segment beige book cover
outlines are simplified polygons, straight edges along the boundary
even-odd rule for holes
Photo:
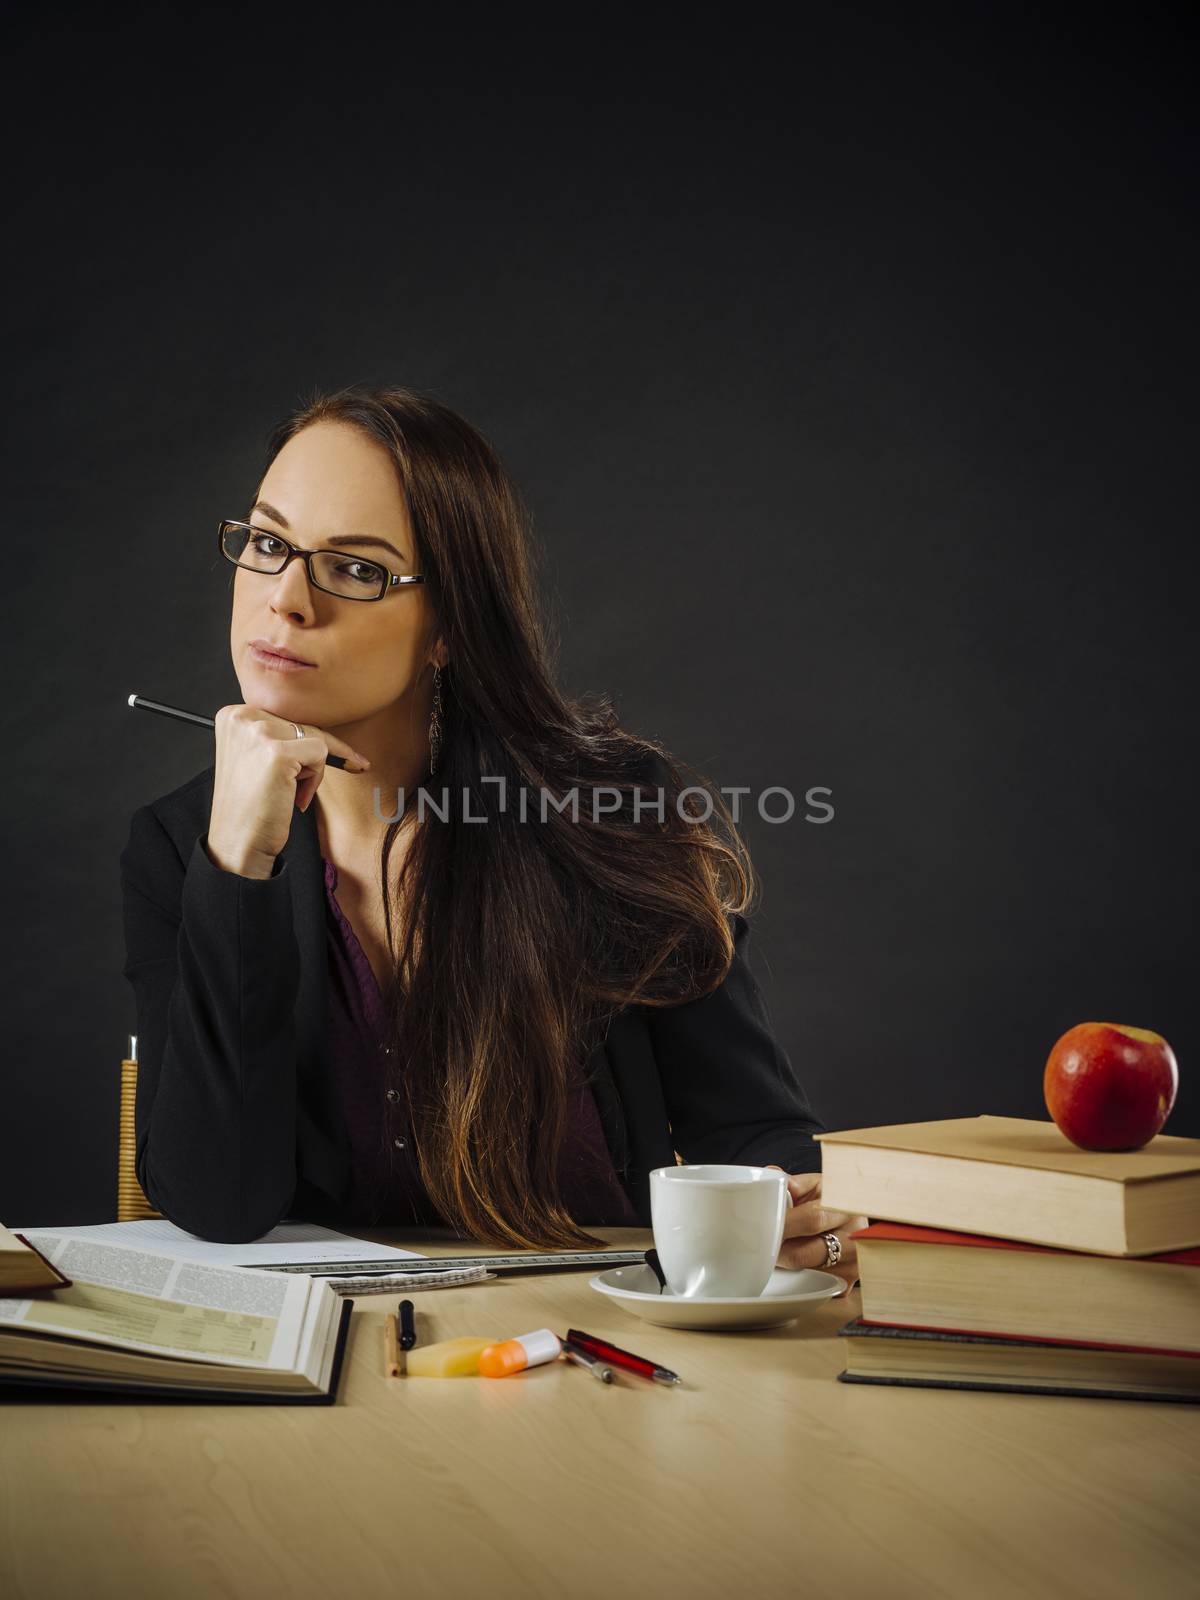
[[[1052,1121],[985,1115],[840,1130],[813,1135],[822,1146],[822,1198],[829,1207],[885,1220],[974,1232],[1050,1246],[1118,1255],[1141,1255],[1200,1246],[1200,1140],[1163,1133],[1134,1151],[1088,1151],[1075,1146]]]
[[[943,1155],[1079,1174],[1124,1183],[1187,1174],[1200,1174],[1200,1140],[1161,1133],[1139,1150],[1104,1152],[1083,1150],[1070,1142],[1053,1121],[985,1115],[842,1130],[815,1134],[814,1139],[828,1144],[847,1143]]]
[[[12,1294],[67,1286],[71,1281],[22,1237],[0,1223],[0,1294]]]

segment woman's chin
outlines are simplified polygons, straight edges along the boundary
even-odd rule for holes
[[[239,674],[239,684],[244,702],[285,720],[320,724],[320,719],[309,700],[292,685],[280,681],[279,675],[251,670],[243,675]]]

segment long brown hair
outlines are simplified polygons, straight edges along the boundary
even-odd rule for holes
[[[733,956],[730,914],[746,910],[757,887],[750,859],[718,787],[654,743],[622,730],[607,694],[567,700],[556,685],[552,660],[557,653],[539,605],[532,520],[498,453],[474,427],[432,395],[405,388],[352,386],[334,393],[315,393],[271,432],[268,463],[297,431],[322,420],[353,424],[390,452],[407,504],[436,624],[449,656],[442,674],[442,740],[437,772],[425,785],[440,805],[446,786],[448,821],[415,827],[394,884],[387,863],[397,836],[417,815],[411,796],[384,835],[381,885],[395,978],[392,1026],[396,1086],[407,1101],[419,1171],[432,1202],[447,1224],[490,1244],[535,1248],[599,1243],[566,1212],[556,1177],[570,1086],[616,1011],[630,1004],[667,1006],[705,995],[721,983]],[[592,790],[598,786],[634,791],[657,756],[665,821],[646,808],[635,822],[631,805],[593,819]],[[542,788],[561,802],[577,787],[578,816],[539,804]],[[397,949],[393,909],[411,907]],[[528,820],[521,821],[515,796],[528,789]],[[380,802],[384,816],[397,811],[391,795]],[[704,795],[678,797],[691,784]]]

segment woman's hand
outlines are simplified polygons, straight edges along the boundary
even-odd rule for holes
[[[848,1235],[869,1225],[869,1218],[822,1207],[820,1199],[822,1173],[787,1174],[787,1188],[791,1204],[785,1219],[783,1242],[777,1261],[777,1267],[788,1269],[813,1268],[830,1272],[844,1279],[847,1293],[858,1281],[856,1244]],[[836,1266],[824,1267],[827,1251],[826,1242],[822,1235],[827,1232],[834,1232],[842,1243],[842,1254]],[[774,1170],[784,1170],[773,1163],[767,1165]]]
[[[345,758],[353,771],[365,771],[370,763],[335,735],[305,726],[305,738],[297,738],[293,723],[246,703],[221,706],[214,717],[216,754],[213,797],[207,839],[207,853],[217,867],[248,877],[269,878],[276,859],[288,839],[295,807],[305,812],[326,771],[326,757],[331,752]]]

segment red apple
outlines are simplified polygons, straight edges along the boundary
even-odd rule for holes
[[[1054,1045],[1046,1063],[1043,1086],[1046,1105],[1057,1127],[1078,1147],[1093,1150],[1131,1150],[1141,1148],[1161,1130],[1173,1106],[1178,1088],[1178,1069],[1172,1049],[1164,1038],[1150,1030],[1112,1023],[1084,1022],[1069,1029]]]

